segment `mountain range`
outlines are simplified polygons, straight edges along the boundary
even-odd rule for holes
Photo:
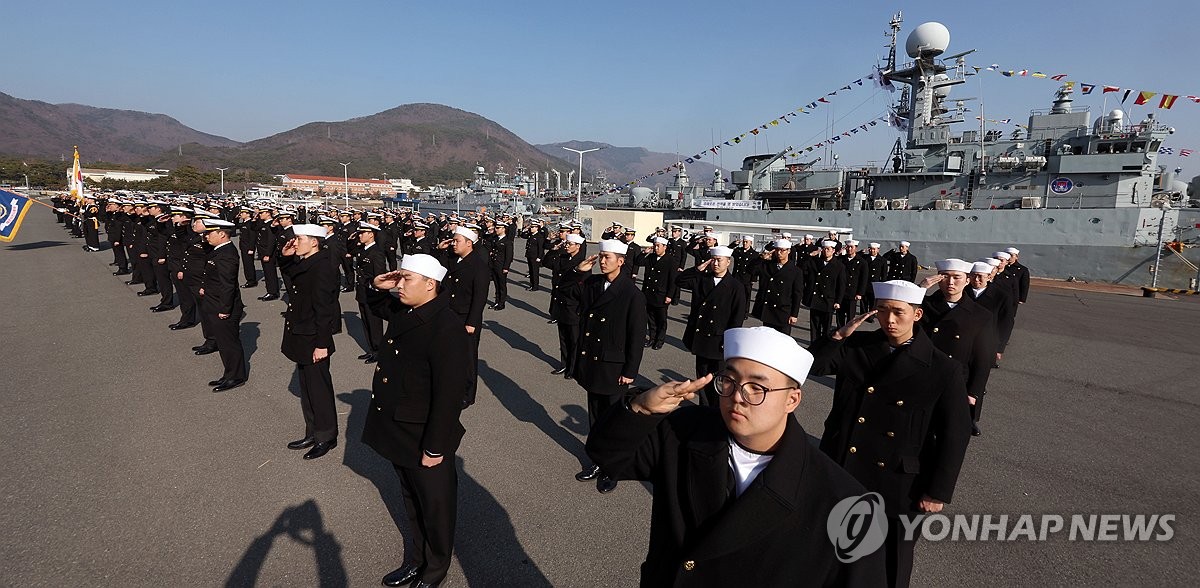
[[[70,156],[70,147],[78,145],[85,166],[102,162],[152,168],[178,169],[186,164],[201,169],[232,168],[226,176],[236,178],[240,172],[312,174],[339,176],[344,172],[339,162],[348,162],[351,177],[409,177],[422,184],[455,183],[471,178],[475,165],[482,165],[490,172],[501,164],[511,173],[518,161],[531,170],[559,169],[565,175],[577,166],[576,156],[560,147],[605,148],[585,157],[585,176],[603,169],[610,181],[623,182],[675,163],[677,155],[651,152],[645,149],[579,141],[533,146],[501,125],[482,116],[444,105],[423,103],[402,105],[373,115],[341,121],[311,122],[287,131],[244,143],[193,129],[166,115],[72,104],[55,104],[17,98],[0,92],[0,124],[6,131],[0,135],[0,155],[52,159]],[[688,168],[694,180],[707,183],[715,167],[699,163]]]

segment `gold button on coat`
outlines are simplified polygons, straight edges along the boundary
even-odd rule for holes
[[[901,407],[904,405],[904,401],[902,400],[900,400],[896,402],[896,405]]]
[[[389,381],[387,377],[383,377],[382,379],[382,383],[386,383],[385,384]]]
[[[864,423],[865,423],[865,418],[863,417],[858,417],[857,422],[861,424]],[[385,381],[386,383],[386,378]]]
[[[852,454],[856,453],[857,451],[856,447],[853,446],[849,448],[849,452]]]
[[[874,393],[874,389],[873,387],[869,387],[866,389],[867,393],[871,394]]]
[[[684,562],[683,566],[686,571],[692,571],[695,567],[695,562],[691,560],[689,560]]]

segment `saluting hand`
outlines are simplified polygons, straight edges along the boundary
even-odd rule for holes
[[[921,288],[926,289],[934,285],[938,284],[944,280],[945,276],[941,274],[936,274],[926,278],[919,284]]]
[[[581,262],[577,267],[576,270],[582,273],[586,273],[590,272],[599,258],[599,254],[593,254]]]
[[[709,384],[713,378],[712,374],[708,374],[701,378],[679,382],[674,381],[665,383],[640,394],[630,402],[630,408],[641,414],[665,414],[673,411],[685,400],[694,399],[696,394]]]
[[[832,334],[831,338],[835,340],[840,340],[849,336],[866,321],[878,312],[873,310],[864,314],[858,315],[845,325]]]
[[[400,269],[395,271],[387,272],[376,276],[373,280],[374,287],[380,290],[391,290],[397,287],[401,278],[401,273]]]
[[[713,260],[710,258],[699,265],[696,269],[700,272],[704,271],[711,265]]]
[[[296,242],[295,238],[288,240],[280,252],[285,256],[293,256],[296,252]]]

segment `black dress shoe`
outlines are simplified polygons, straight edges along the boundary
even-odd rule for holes
[[[652,345],[652,349],[657,350],[662,349],[663,345],[664,347],[664,342],[660,341],[656,342]]]
[[[305,438],[293,441],[287,444],[287,449],[298,450],[307,448],[317,444],[314,438],[310,436],[306,436]]]
[[[652,345],[653,344],[649,341],[645,341],[643,345],[644,348],[650,348]]]
[[[168,311],[177,307],[169,304],[165,305],[161,304],[150,308],[151,311],[156,313],[161,312]]]
[[[566,368],[564,367],[560,367],[560,368],[553,370],[551,373],[555,375],[560,375],[565,373],[566,372]]]
[[[172,330],[181,330],[191,328],[197,325],[194,323],[189,323],[177,322],[179,323],[174,323],[168,326]]]
[[[194,355],[205,355],[217,352],[217,348],[205,347],[202,346],[201,348],[194,351]]]
[[[534,291],[538,288],[536,288],[532,286],[529,286],[525,287],[526,292],[527,291]]]
[[[118,264],[115,262],[113,262],[108,264],[110,266],[116,267]]]
[[[586,481],[596,479],[600,474],[600,470],[599,466],[592,465],[594,466],[586,467],[575,475],[575,479],[578,481]]]
[[[416,583],[412,584],[412,588],[437,588],[437,584],[428,583],[423,581],[417,581]]]
[[[223,378],[222,378],[208,382],[207,386],[214,387],[219,386],[224,384],[227,381]]]
[[[365,364],[370,364],[378,362],[377,361],[377,355],[375,354],[370,354],[367,358],[363,359]]]
[[[246,283],[241,286],[241,288],[252,288],[257,287],[257,283],[256,282],[254,283]]]
[[[344,287],[340,289],[340,292],[347,293],[345,292],[350,292],[354,291],[354,289],[350,287]]]
[[[190,349],[193,351],[199,351],[199,350],[207,348],[206,346],[202,344],[203,345],[194,346]]]
[[[570,372],[566,372],[568,373],[563,374],[564,379],[570,380],[573,379],[573,374]]]
[[[981,436],[982,432],[977,423],[973,423],[972,426],[972,436]]]
[[[221,392],[239,387],[245,384],[246,380],[227,380],[221,384],[214,387],[212,391],[215,392]]]
[[[160,293],[156,290],[152,290],[148,289],[137,292],[138,297],[139,296],[146,296],[158,294]]]
[[[315,459],[323,456],[337,446],[336,438],[325,442],[318,442],[313,445],[310,450],[303,455],[303,459],[310,460]]]
[[[551,319],[547,321],[547,324],[555,324],[558,322],[557,319]]]
[[[131,285],[140,284],[142,283],[139,281],[130,280],[123,282],[127,285]]]
[[[267,294],[257,298],[258,300],[263,301],[269,301],[278,300],[279,296],[271,294]]]
[[[364,360],[370,357],[372,354],[368,352],[361,355],[356,358],[359,360]]]
[[[505,304],[502,303],[493,307],[493,310],[500,311],[506,309]]]
[[[114,276],[127,275],[131,273],[129,270],[119,270],[113,273]]]
[[[608,493],[614,490],[617,486],[618,482],[607,476],[603,476],[597,480],[596,486],[599,493]]]
[[[387,574],[383,577],[382,582],[383,586],[396,587],[405,585],[416,579],[421,570],[416,566],[406,564]]]

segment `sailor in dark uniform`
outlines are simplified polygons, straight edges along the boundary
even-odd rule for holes
[[[258,236],[256,229],[257,225],[251,209],[244,207],[238,209],[236,224],[238,232],[238,245],[245,282],[241,288],[252,288],[257,286],[257,276],[255,250]]]
[[[645,297],[648,317],[648,334],[645,346],[658,350],[663,347],[666,335],[668,310],[672,300],[670,293],[674,290],[677,270],[675,262],[667,253],[668,239],[656,237],[652,248],[642,251],[637,257],[636,265],[645,268],[644,278],[641,287],[642,292]]]
[[[99,218],[100,214],[99,208],[96,203],[89,198],[85,203],[82,221],[82,228],[85,240],[85,244],[84,249],[90,252],[95,252],[100,250],[99,232],[100,222]]]
[[[449,298],[449,307],[463,320],[471,345],[471,373],[463,401],[464,408],[474,403],[476,396],[478,351],[482,329],[482,317],[488,294],[490,271],[487,259],[474,248],[480,237],[475,229],[458,226],[450,239],[438,244],[442,252],[442,264],[449,269],[443,284]]]
[[[302,457],[309,460],[321,457],[337,445],[338,427],[333,385],[330,370],[330,359],[335,350],[333,335],[338,318],[337,292],[333,288],[335,271],[324,248],[326,229],[316,224],[293,225],[294,237],[282,246],[279,259],[280,270],[291,278],[292,290],[286,312],[281,352],[297,365],[302,411],[305,423],[304,438],[287,443],[287,447],[294,450],[309,449]]]
[[[972,271],[969,277],[969,287],[964,291],[972,300],[992,313],[995,327],[995,339],[998,351],[1001,338],[1011,332],[1015,315],[1016,302],[1011,298],[1011,294],[1006,289],[989,286],[995,267],[986,262],[977,262],[972,265]],[[973,434],[980,435],[979,423],[984,396],[976,397],[971,407],[971,414],[974,425]]]
[[[837,241],[825,240],[821,242],[820,256],[809,262],[809,269],[806,273],[806,290],[803,302],[809,307],[811,341],[828,336],[834,313],[841,308],[841,302],[845,296],[846,284],[845,265],[836,258]]]
[[[540,270],[542,263],[542,258],[546,248],[547,233],[543,227],[542,222],[536,219],[531,219],[528,227],[524,230],[522,235],[525,239],[525,255],[529,270],[529,284],[526,289],[533,292],[539,288],[540,278]]]
[[[836,323],[839,328],[849,322],[858,312],[859,305],[864,296],[868,283],[868,269],[866,260],[858,253],[859,240],[847,240],[845,244],[844,254],[837,257],[844,265],[846,277],[846,287],[841,302],[840,307],[835,314]]]
[[[581,287],[581,280],[574,279],[574,270],[585,258],[581,247],[585,240],[581,235],[569,234],[564,237],[563,243],[546,253],[545,264],[552,272],[552,298],[550,308],[551,321],[556,323],[558,329],[561,365],[551,373],[562,374],[566,378],[571,378],[576,359],[579,336],[579,310]]]
[[[240,324],[245,312],[238,285],[239,253],[231,241],[235,229],[233,223],[216,218],[204,218],[202,222],[205,230],[205,238],[212,249],[206,260],[200,305],[201,320],[207,322],[221,358],[224,369],[222,377],[208,383],[216,393],[242,386],[247,378],[247,364],[240,336]]]
[[[726,330],[741,327],[746,316],[748,304],[741,282],[731,277],[730,270],[735,251],[723,246],[709,248],[710,260],[695,268],[690,268],[680,273],[679,280],[692,291],[691,304],[683,340],[684,345],[695,357],[697,379],[709,374],[721,374],[723,353],[723,335]],[[716,391],[707,389],[698,398],[699,403],[717,406]]]
[[[161,312],[174,309],[174,289],[169,268],[167,262],[167,243],[175,228],[170,215],[162,210],[165,203],[153,207],[155,221],[148,233],[148,248],[159,295],[159,303],[151,308],[152,312]]]
[[[265,302],[280,299],[280,291],[275,254],[277,234],[273,226],[275,222],[269,209],[259,210],[259,222],[257,228],[257,236],[255,250],[257,256],[262,265],[263,277],[266,288],[266,294],[257,298]]]
[[[386,260],[387,251],[376,240],[383,232],[381,228],[366,222],[360,222],[357,234],[361,248],[357,254],[355,264],[356,287],[355,298],[358,303],[359,315],[363,325],[368,346],[366,352],[358,357],[366,363],[374,363],[383,338],[384,329],[383,318],[371,311],[368,294],[375,276],[387,273]]]
[[[961,365],[938,350],[919,326],[926,291],[910,281],[898,280],[874,284],[879,330],[855,332],[868,317],[862,314],[828,337],[814,341],[810,349],[814,357],[812,375],[837,375],[831,408],[819,447],[870,491],[881,494],[888,519],[888,534],[884,544],[889,586],[909,586],[916,535],[906,541],[900,516],[939,512],[951,501],[970,436],[968,401]]]
[[[759,290],[752,313],[754,317],[759,319],[766,325],[789,335],[792,327],[797,321],[801,307],[804,290],[803,273],[797,264],[788,263],[792,247],[792,243],[784,238],[774,241],[774,248],[769,252],[762,253],[763,262],[759,265]]]
[[[204,220],[216,218],[210,213],[197,206],[193,211],[190,229],[193,234],[189,239],[184,255],[182,272],[185,285],[195,303],[194,314],[201,327],[203,341],[201,345],[191,348],[196,355],[205,355],[217,352],[217,343],[211,331],[209,322],[204,320],[201,302],[201,294],[207,270],[207,260],[212,248],[207,241]],[[187,316],[187,310],[182,308],[183,314]]]
[[[838,503],[864,494],[863,486],[813,446],[794,416],[801,402],[803,386],[813,359],[793,339],[765,327],[731,329],[723,334],[725,371],[686,382],[669,382],[640,394],[607,412],[588,437],[587,452],[603,469],[618,478],[649,481],[654,485],[649,547],[641,571],[640,586],[881,586],[886,580],[883,553],[878,550],[845,564],[829,538],[830,514]],[[703,387],[720,396],[719,407],[680,407],[683,400],[695,397]]]
[[[683,236],[683,229],[679,226],[672,226],[668,240],[668,254],[675,260],[677,271],[683,271],[686,267],[688,242]],[[672,304],[679,304],[681,288],[677,282],[674,289],[671,293]]]
[[[923,314],[919,324],[923,328],[935,347],[962,365],[966,381],[968,400],[972,405],[979,403],[983,398],[992,366],[997,342],[993,314],[964,294],[969,285],[968,276],[973,268],[972,263],[957,259],[945,259],[935,263],[938,274],[924,280],[921,285],[925,288],[937,284],[938,290],[927,296],[922,304]],[[976,427],[972,433],[978,436],[980,430]]]
[[[886,281],[888,273],[888,259],[880,254],[880,244],[876,242],[871,242],[862,257],[866,263],[867,273],[865,291],[859,309],[860,315],[873,311],[875,298],[873,292],[872,283]]]
[[[740,241],[740,245],[733,249],[732,265],[733,276],[742,284],[745,296],[745,300],[750,301],[754,282],[759,265],[762,261],[760,254],[755,248],[755,241],[753,235],[743,235]]]
[[[492,283],[495,287],[495,302],[490,308],[498,311],[504,309],[507,298],[507,279],[514,256],[514,240],[508,233],[509,224],[503,221],[495,223],[495,232],[490,240],[488,250],[488,259]]]
[[[416,254],[421,254],[432,255],[436,249],[436,243],[433,238],[428,235],[429,226],[425,223],[418,220],[413,223],[411,239],[407,241],[403,252],[405,255]]]
[[[1015,278],[1017,295],[1016,299],[1018,304],[1024,304],[1027,300],[1030,282],[1030,273],[1027,267],[1020,263],[1020,250],[1014,247],[1008,247],[1004,251],[1012,256],[1011,257],[1005,270]]]
[[[915,280],[918,268],[918,261],[916,257],[909,252],[910,243],[907,241],[901,241],[898,246],[897,250],[889,251],[886,255],[888,263],[888,280],[902,280],[911,282]]]
[[[285,210],[276,215],[276,222],[279,224],[275,228],[275,239],[273,256],[278,267],[278,259],[282,254],[282,248],[287,243],[295,236],[292,227],[295,221],[295,211],[291,210]],[[290,276],[282,273],[280,274],[283,287],[283,296],[290,296],[291,287]]]
[[[617,403],[637,376],[642,358],[647,323],[645,297],[638,290],[631,277],[622,271],[629,245],[615,239],[600,242],[600,253],[586,259],[577,266],[573,274],[565,278],[581,281],[580,328],[581,334],[573,376],[587,393],[589,428],[611,406]],[[587,466],[575,476],[578,481],[597,479],[597,490],[604,494],[615,489],[617,482],[601,472],[598,466]],[[587,276],[598,260],[601,272],[597,275]]]
[[[375,277],[370,302],[373,311],[385,317],[389,325],[372,384],[372,396],[363,432],[363,442],[393,464],[399,480],[408,522],[404,535],[411,539],[411,547],[405,547],[405,564],[382,577],[384,586],[409,585],[424,588],[435,586],[444,579],[451,565],[457,509],[457,467],[455,455],[465,431],[460,420],[465,390],[476,371],[469,339],[459,315],[450,308],[449,290],[438,293],[438,282],[446,278],[446,270],[434,257],[423,254],[404,255],[399,270]],[[396,288],[398,298],[389,293]]]
[[[996,251],[991,257],[1000,261],[993,275],[992,280],[992,286],[1006,290],[1010,298],[1017,302],[1013,312],[1015,326],[1015,318],[1019,311],[1020,297],[1020,280],[1018,275],[1008,270],[1013,255],[1005,251]],[[1002,331],[1000,340],[998,344],[994,367],[998,367],[1011,337],[1012,329],[1010,328],[1006,332]]]

